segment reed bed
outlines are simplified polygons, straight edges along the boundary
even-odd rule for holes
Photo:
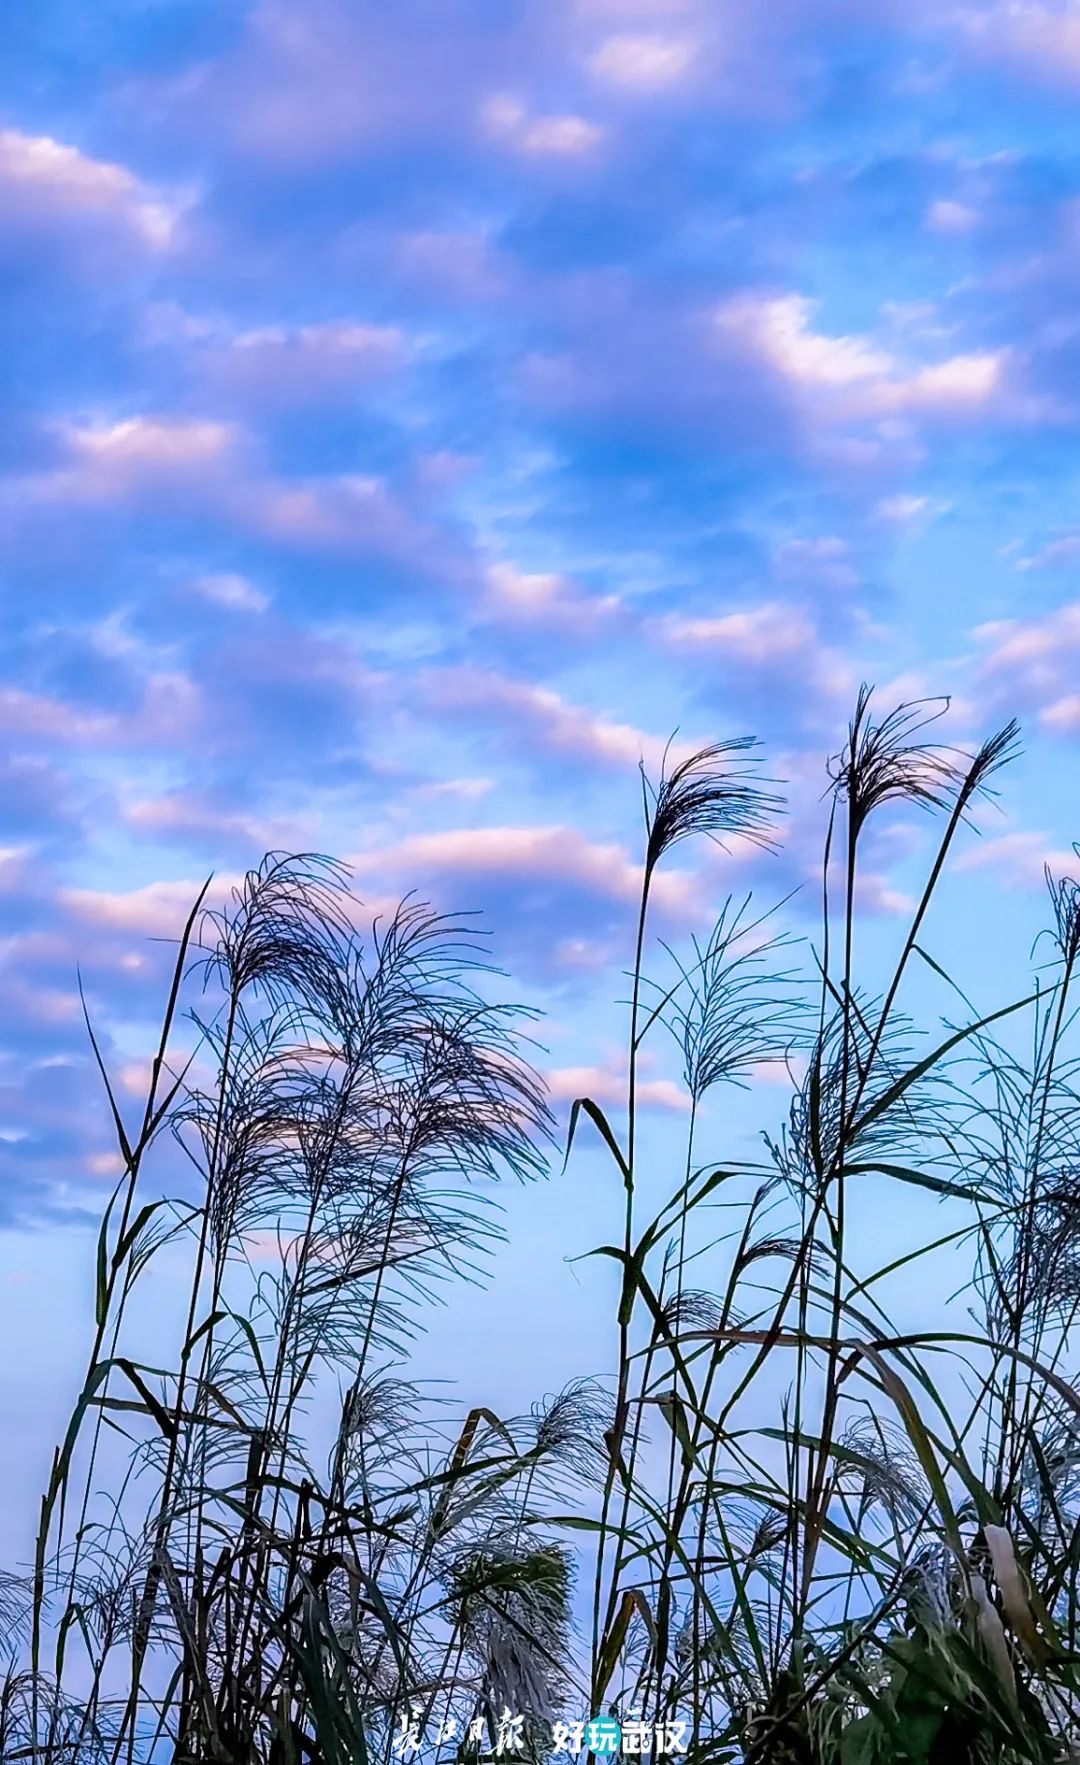
[[[1025,996],[978,1009],[951,979],[933,933],[933,900],[956,847],[1017,748],[1013,724],[964,755],[936,740],[937,706],[907,704],[882,714],[863,688],[841,751],[829,764],[820,936],[802,945],[773,909],[734,900],[687,950],[664,947],[652,923],[656,876],[687,841],[775,843],[784,805],[750,740],[722,741],[644,783],[645,834],[628,1015],[626,1109],[579,1098],[558,1149],[527,1012],[505,1005],[472,924],[411,900],[363,937],[344,870],[321,856],[270,854],[220,911],[195,901],[176,958],[144,1105],[131,1126],[87,1021],[124,1166],[94,1248],[95,1305],[84,1377],[43,1493],[33,1565],[0,1579],[0,1624],[11,1654],[0,1692],[0,1758],[62,1763],[174,1760],[189,1765],[391,1765],[396,1758],[544,1758],[583,1746],[576,1719],[614,1714],[656,1758],[681,1734],[687,1757],[716,1765],[917,1765],[1080,1760],[1080,1392],[1074,1382],[1073,1325],[1080,1298],[1080,1126],[1073,998],[1080,947],[1080,882],[1048,875],[1048,925]],[[459,1418],[410,1379],[409,1345],[448,1282],[479,1276],[501,1239],[493,1185],[539,1180],[587,1134],[599,1143],[621,1201],[604,1257],[618,1272],[611,1362],[514,1418],[480,1407]],[[934,832],[924,882],[888,973],[864,976],[858,906],[868,838],[895,809],[925,813]],[[715,1145],[724,1096],[771,1060],[792,1073],[788,1114],[751,1161]],[[642,1168],[641,1060],[674,1037],[686,1099],[682,1145],[669,1133],[663,1172]],[[915,1190],[932,1210],[926,1242],[865,1267],[853,1222],[868,1193],[886,1219]],[[174,1357],[162,1369],[140,1354],[137,1317],[143,1295],[175,1290],[184,1271]],[[889,1320],[890,1298],[939,1288],[945,1266],[961,1295],[945,1316],[903,1330]],[[168,1142],[182,1151],[187,1180],[166,1200],[154,1172]],[[946,1002],[937,1027],[917,1033],[907,1002],[934,986]]]

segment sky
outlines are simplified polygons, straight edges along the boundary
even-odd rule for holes
[[[1080,12],[1067,4],[688,0],[187,0],[40,0],[0,26],[0,313],[7,341],[0,425],[0,1323],[37,1345],[3,1376],[14,1413],[0,1485],[41,1450],[86,1316],[88,1225],[118,1168],[87,1045],[76,971],[121,1095],[136,1107],[175,934],[207,874],[224,890],[269,848],[324,851],[346,860],[373,911],[414,888],[442,909],[478,909],[514,995],[545,1010],[543,1065],[560,1111],[581,1091],[614,1106],[623,1077],[623,998],[642,848],[639,763],[730,735],[754,734],[791,800],[779,853],[681,851],[656,894],[656,934],[676,943],[703,931],[727,893],[798,894],[785,923],[813,933],[826,756],[840,746],[860,680],[876,683],[879,703],[950,694],[949,734],[970,743],[1015,714],[1025,752],[959,856],[933,935],[992,1004],[1019,975],[1044,911],[1043,866],[1072,867],[1080,725],[1080,319]],[[602,1340],[601,1306],[564,1256],[595,1241],[611,1197],[587,1151],[578,1176],[512,1202],[509,1260],[484,1304],[507,1307],[501,1355],[490,1356],[490,1312],[470,1293],[437,1344],[456,1366],[484,1363],[500,1397],[580,1371],[574,1352]],[[860,889],[868,950],[888,949],[925,862],[927,830],[903,816],[882,826]],[[641,1091],[656,1146],[680,1127],[671,1072],[659,1061]],[[554,1318],[540,1365],[527,1328],[538,1303]]]

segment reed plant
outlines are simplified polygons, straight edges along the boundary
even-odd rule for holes
[[[447,918],[412,898],[363,935],[345,871],[322,857],[270,854],[221,909],[195,902],[178,951],[140,1118],[128,1121],[87,1018],[124,1168],[96,1239],[95,1314],[82,1386],[47,1480],[30,1571],[0,1579],[0,1624],[12,1647],[0,1698],[0,1758],[55,1762],[173,1760],[190,1765],[383,1765],[424,1752],[448,1761],[573,1751],[575,1717],[619,1715],[644,1751],[731,1765],[952,1765],[1080,1760],[1080,1405],[1072,1342],[1080,1289],[1080,1104],[1073,1018],[1080,940],[1080,881],[1048,875],[1049,921],[1028,991],[988,1009],[967,999],[935,944],[933,906],[943,875],[1017,747],[1012,723],[966,755],[938,739],[938,704],[878,709],[865,688],[828,774],[820,936],[797,941],[787,906],[730,897],[713,927],[683,950],[664,945],[653,924],[657,876],[687,841],[774,847],[784,807],[750,740],[722,741],[643,781],[645,833],[628,1005],[626,1108],[610,1115],[588,1096],[572,1106],[565,1158],[587,1132],[597,1138],[621,1198],[613,1239],[594,1251],[618,1271],[611,1361],[515,1418],[478,1406],[462,1418],[410,1378],[409,1344],[450,1281],[480,1278],[502,1235],[493,1186],[545,1176],[555,1139],[528,1012],[507,1006],[470,920]],[[922,885],[887,970],[866,954],[859,903],[878,825],[895,811],[925,814],[932,836]],[[771,1061],[790,1074],[789,1108],[753,1160],[714,1143],[733,1095]],[[642,1125],[642,1063],[659,1040],[677,1052],[686,1102],[683,1138],[667,1134],[661,1170]],[[150,1364],[138,1346],[140,1300],[183,1281],[175,1352],[166,1368]],[[926,1241],[865,1258],[866,1198],[884,1221],[922,1199]],[[941,1291],[944,1269],[959,1295],[903,1329],[889,1318],[905,1295]],[[169,1199],[154,1172],[170,1142],[186,1176]],[[919,1032],[915,1008],[939,991],[938,1027]]]

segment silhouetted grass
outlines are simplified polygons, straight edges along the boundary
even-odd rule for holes
[[[634,1710],[654,1729],[683,1720],[694,1760],[830,1765],[1079,1759],[1080,1396],[1073,1383],[1072,1330],[1080,1300],[1080,1123],[1072,1000],[1080,951],[1080,883],[1048,877],[1051,925],[1029,996],[979,1014],[929,944],[933,899],[960,832],[1016,747],[1012,724],[965,757],[932,741],[937,706],[901,706],[879,718],[864,688],[843,750],[830,764],[822,938],[799,965],[773,914],[728,901],[714,930],[681,954],[654,940],[650,910],[656,873],[674,846],[698,837],[774,845],[781,805],[745,740],[715,744],[649,786],[628,1030],[626,1111],[616,1122],[587,1097],[573,1105],[569,1134],[596,1133],[623,1190],[617,1235],[597,1250],[620,1269],[611,1378],[583,1378],[518,1419],[477,1407],[460,1422],[408,1381],[408,1344],[445,1282],[478,1273],[500,1240],[488,1186],[543,1174],[553,1127],[522,1012],[497,1004],[476,935],[413,899],[363,940],[342,869],[323,858],[270,855],[217,914],[196,903],[182,940],[140,1124],[130,1134],[102,1065],[124,1168],[96,1245],[96,1312],[83,1384],[44,1496],[33,1574],[0,1580],[0,1620],[12,1643],[0,1699],[0,1757],[53,1761],[166,1759],[240,1765],[387,1765],[413,1719],[447,1760],[491,1755],[506,1711],[524,1715],[523,1751],[547,1757],[555,1721]],[[857,910],[867,831],[894,805],[919,808],[937,821],[924,886],[885,982],[861,979]],[[685,1135],[658,1211],[638,1129],[642,1049],[674,1036],[686,1092]],[[745,1084],[763,1061],[787,1061],[794,1078],[788,1118],[755,1163],[708,1144],[724,1087]],[[913,1187],[948,1203],[926,1244],[855,1268],[851,1211],[866,1192],[882,1213]],[[182,1328],[167,1370],[144,1364],[131,1317],[135,1298],[164,1273],[187,1267]],[[886,1296],[940,1284],[944,1265],[967,1293],[961,1327],[895,1328]],[[176,1136],[192,1175],[184,1198],[161,1201],[149,1173],[162,1135]],[[919,1037],[904,1001],[915,972],[948,1000],[938,1031]],[[193,984],[194,1056],[175,1057],[176,1023]],[[329,1393],[339,1415],[325,1465],[314,1460]],[[102,1485],[119,1436],[128,1467]]]

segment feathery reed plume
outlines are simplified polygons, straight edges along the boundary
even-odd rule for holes
[[[658,784],[652,788],[642,770],[647,832],[646,873],[651,873],[667,851],[686,838],[703,835],[722,844],[724,836],[738,836],[766,849],[773,844],[772,823],[784,799],[763,789],[753,772],[759,757],[750,751],[757,746],[756,739],[745,736],[710,745],[677,764],[669,774],[664,767]]]
[[[837,795],[847,806],[853,839],[857,839],[871,813],[888,801],[905,801],[934,811],[946,808],[962,793],[969,799],[1012,754],[1017,728],[1013,723],[983,746],[975,760],[964,767],[953,749],[920,739],[949,709],[949,699],[927,700],[901,704],[876,721],[871,716],[872,687],[861,685],[845,748],[829,762],[829,775]]]
[[[1061,960],[1068,967],[1074,966],[1080,953],[1080,882],[1069,876],[1055,878],[1048,864],[1044,869],[1045,881],[1050,896],[1054,920],[1054,937]],[[1074,846],[1074,851],[1080,859],[1080,846]]]

